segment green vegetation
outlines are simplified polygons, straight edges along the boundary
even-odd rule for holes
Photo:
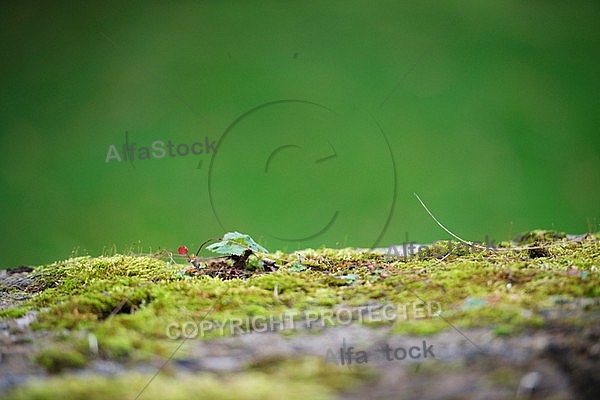
[[[419,318],[408,308],[407,318],[377,322],[361,321],[365,325],[388,326],[397,334],[429,335],[451,328],[450,324],[458,328],[491,327],[497,335],[508,335],[545,326],[544,311],[568,304],[578,299],[600,297],[600,246],[597,234],[574,240],[542,231],[535,231],[523,236],[527,242],[543,248],[544,252],[534,253],[528,248],[513,249],[505,242],[495,251],[457,255],[451,254],[443,260],[417,258],[389,258],[384,254],[348,249],[310,249],[292,254],[278,252],[267,255],[274,262],[271,269],[260,262],[246,279],[217,277],[216,270],[236,268],[230,260],[215,261],[220,268],[199,268],[187,273],[184,265],[159,257],[118,255],[98,257],[78,257],[38,267],[31,273],[37,292],[15,309],[1,310],[0,316],[10,318],[32,310],[42,310],[33,324],[34,329],[45,329],[55,333],[56,349],[43,350],[35,357],[38,362],[52,372],[82,366],[93,357],[131,362],[170,356],[184,338],[169,340],[166,330],[170,323],[182,324],[188,321],[221,321],[247,317],[312,312],[320,313],[343,307],[351,309],[368,305],[393,305],[438,302],[441,308],[441,316],[425,313]],[[255,365],[249,369],[256,373],[257,391],[248,398],[264,392],[257,386],[274,384],[270,379],[260,374]],[[231,332],[215,329],[195,336],[193,340],[209,340]],[[60,387],[61,393],[77,399],[76,381]],[[108,398],[126,381],[120,381],[97,392]],[[98,343],[98,354],[91,353],[86,339],[92,332]],[[282,381],[291,384],[293,368],[282,372]],[[89,396],[91,386],[103,387],[102,378],[85,384]],[[209,391],[219,386],[210,378],[203,376]],[[189,385],[180,384],[181,396],[189,394]],[[44,393],[40,387],[31,386],[29,394]],[[214,389],[216,398],[229,398],[227,394]],[[311,376],[321,376],[323,371],[311,370]],[[308,389],[318,391],[314,380]],[[245,322],[242,328],[246,331],[253,329]]]
[[[358,369],[354,372],[329,366],[323,366],[322,360],[314,357],[307,357],[299,359],[287,360],[269,360],[268,366],[264,365],[251,366],[250,371],[242,376],[227,375],[217,376],[207,373],[191,374],[182,378],[174,379],[167,373],[157,376],[152,384],[161,389],[144,391],[143,398],[148,400],[159,399],[188,400],[192,398],[259,400],[280,399],[283,393],[289,399],[326,399],[334,398],[335,393],[351,389],[359,379],[369,379],[371,375],[366,371]],[[134,373],[128,373],[111,379],[103,377],[82,377],[63,379],[57,377],[45,382],[34,382],[23,388],[15,390],[11,395],[11,399],[46,400],[63,399],[67,398],[75,400],[118,400],[128,398],[134,399],[153,376]]]
[[[79,368],[85,366],[87,361],[85,356],[79,351],[72,349],[66,349],[58,347],[44,350],[37,354],[36,358],[36,362],[45,367],[50,373],[57,373],[62,371],[67,368]]]

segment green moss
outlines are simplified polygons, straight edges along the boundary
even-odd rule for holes
[[[515,242],[519,243],[520,245],[524,245],[537,243],[544,242],[550,242],[566,238],[566,234],[564,232],[560,232],[552,230],[534,230],[520,235],[515,238]]]
[[[513,327],[506,325],[501,325],[496,327],[495,326],[494,333],[495,335],[500,336],[510,336],[513,332]]]
[[[448,323],[440,318],[429,321],[426,323],[413,321],[409,320],[405,321],[397,321],[393,326],[392,333],[396,334],[417,335],[428,335],[436,333],[446,329],[449,327]]]
[[[131,373],[121,374],[117,377],[107,378],[101,377],[85,378],[70,376],[56,377],[43,382],[34,381],[9,393],[11,399],[42,399],[46,400],[61,399],[110,400],[114,399],[135,398],[144,390],[143,399],[180,399],[184,400],[196,398],[258,400],[280,399],[283,393],[288,399],[332,399],[337,397],[335,393],[349,391],[358,383],[367,381],[375,376],[368,368],[356,368],[352,371],[330,365],[324,367],[322,359],[314,357],[306,357],[288,360],[274,359],[265,359],[249,366],[244,375],[218,375],[203,373],[174,377],[164,373],[156,376]]]
[[[18,318],[22,317],[29,311],[28,308],[24,307],[20,307],[16,308],[11,308],[3,310],[0,311],[0,318]]]
[[[35,356],[35,361],[47,369],[47,371],[51,373],[57,373],[69,368],[81,368],[87,364],[87,358],[79,351],[61,346],[43,350]]]
[[[220,379],[208,374],[197,374],[183,378],[174,379],[163,375],[155,378],[152,383],[153,387],[148,388],[143,395],[145,399],[161,399],[186,400],[192,398],[259,400],[279,399],[282,393],[286,393],[286,398],[303,400],[308,396],[315,399],[332,399],[333,394],[314,384],[301,384],[291,381],[284,382],[273,380],[262,374],[249,374],[238,377]],[[75,400],[116,400],[126,398],[136,398],[141,391],[153,377],[149,375],[126,374],[117,378],[105,378],[101,377],[89,378],[55,378],[47,382],[32,383],[22,388],[15,390],[11,395],[11,399],[48,400],[55,400],[68,398]]]
[[[245,333],[253,328],[247,319],[258,316],[275,318],[282,314],[293,315],[298,322],[309,313],[325,315],[341,308],[351,309],[355,322],[370,326],[388,326],[394,333],[428,335],[448,329],[491,327],[498,336],[508,335],[545,326],[544,310],[559,308],[555,301],[559,297],[567,300],[600,297],[600,245],[595,236],[576,242],[566,240],[563,235],[554,232],[536,231],[524,236],[523,242],[542,243],[548,251],[549,256],[533,257],[527,251],[499,248],[497,252],[468,253],[451,256],[441,262],[436,258],[391,259],[384,255],[349,249],[310,249],[292,254],[277,253],[269,255],[280,266],[277,272],[256,274],[246,279],[225,280],[202,275],[186,277],[179,274],[184,267],[157,258],[116,255],[109,257],[79,257],[36,268],[31,276],[42,290],[20,304],[19,308],[4,310],[2,315],[12,318],[22,316],[25,310],[41,310],[34,328],[54,331],[93,332],[98,340],[99,355],[104,358],[134,361],[148,359],[154,356],[168,357],[182,341],[168,339],[167,328],[171,323],[181,326],[187,322],[243,320],[241,327]],[[39,362],[53,370],[79,365],[87,357],[85,349],[74,335],[66,335],[61,343],[64,354],[51,353],[40,355]],[[360,316],[367,304],[379,308],[388,305],[407,309],[394,320],[371,321]],[[232,333],[228,324],[223,330],[213,329],[194,336],[194,340],[208,340]],[[434,313],[416,309],[422,302],[440,304]],[[324,325],[335,325],[340,322],[334,318]],[[290,335],[295,331],[284,330],[283,334]]]

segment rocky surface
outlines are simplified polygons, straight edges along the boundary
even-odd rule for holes
[[[63,333],[84,340],[92,354],[96,354],[92,361],[80,368],[61,368],[53,373],[34,360],[39,350],[56,346],[58,332],[32,328],[31,324],[42,310],[34,310],[16,318],[0,318],[0,397],[12,398],[12,389],[20,387],[35,378],[44,381],[56,376],[75,379],[103,376],[113,379],[131,373],[145,374],[149,383],[154,375],[164,375],[176,380],[191,374],[206,373],[216,376],[242,376],[250,371],[263,371],[274,376],[283,361],[301,364],[300,360],[313,359],[316,365],[340,374],[350,374],[355,383],[346,390],[339,390],[333,398],[346,399],[482,399],[600,399],[600,299],[596,298],[558,299],[552,306],[541,311],[544,321],[543,328],[502,336],[492,329],[458,329],[448,322],[448,329],[436,334],[419,336],[395,334],[390,327],[370,327],[356,323],[325,328],[317,323],[310,327],[299,322],[293,331],[246,332],[231,336],[208,339],[179,339],[171,358],[160,357],[136,363],[99,356],[94,334],[84,330]],[[11,310],[44,288],[44,284],[32,278],[31,267],[22,267],[0,272],[0,310]],[[431,349],[428,357],[396,359],[383,350],[414,347]],[[342,363],[340,353],[352,348],[356,358],[359,351],[367,352],[369,362]]]

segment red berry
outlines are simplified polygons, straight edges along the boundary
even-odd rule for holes
[[[180,246],[178,249],[178,253],[181,255],[187,255],[188,253],[188,248],[185,246]]]

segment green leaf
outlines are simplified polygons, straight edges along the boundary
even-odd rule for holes
[[[298,272],[302,271],[306,269],[306,266],[302,265],[303,264],[295,263],[290,269],[290,271],[297,272]]]
[[[240,256],[244,253],[246,249],[245,247],[235,243],[231,243],[228,241],[222,241],[213,244],[207,247],[207,249],[219,254],[228,255],[235,255]]]
[[[258,244],[248,235],[237,232],[229,232],[224,235],[222,241],[207,246],[207,249],[219,254],[241,256],[248,249],[254,252],[268,253],[268,250]]]

